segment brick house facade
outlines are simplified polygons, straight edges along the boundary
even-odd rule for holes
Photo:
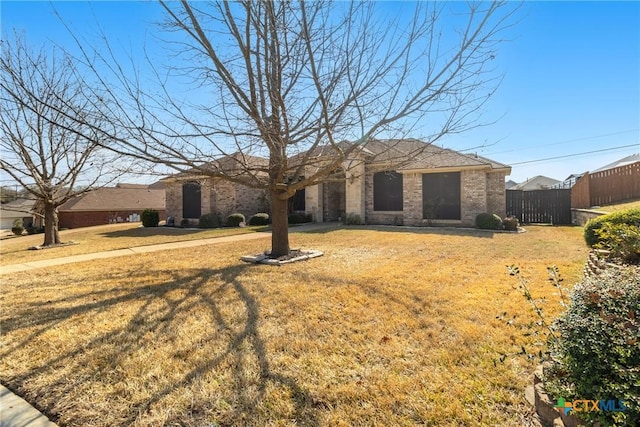
[[[307,187],[296,195],[296,210],[311,214],[314,222],[335,221],[356,215],[363,222],[369,224],[387,224],[419,226],[436,225],[473,226],[478,213],[490,212],[505,217],[506,208],[505,177],[512,171],[509,166],[475,155],[469,155],[431,145],[424,148],[424,143],[414,140],[394,140],[394,150],[402,150],[405,145],[407,152],[422,144],[422,152],[409,160],[394,168],[385,156],[388,149],[385,140],[369,145],[348,158],[327,182]],[[184,217],[185,209],[190,210],[188,201],[190,189],[189,184],[200,189],[193,202],[200,207],[185,218],[195,222],[197,218],[193,213],[202,214],[215,211],[223,218],[234,212],[241,212],[248,218],[257,212],[269,212],[269,204],[266,191],[215,178],[198,177],[193,174],[179,174],[165,179],[167,215],[174,217],[177,225]]]

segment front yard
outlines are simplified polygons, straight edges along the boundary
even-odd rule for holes
[[[33,251],[28,250],[29,247],[37,246],[43,244],[43,234],[27,235],[0,240],[0,266],[5,265],[98,252],[162,243],[211,238],[262,231],[267,227],[224,228],[212,229],[186,229],[170,227],[143,228],[140,223],[122,223],[60,231],[60,237],[63,242],[76,242],[77,244],[52,249]]]
[[[472,231],[381,229],[344,229],[291,235],[292,245],[325,251],[325,257],[280,267],[240,264],[238,256],[262,251],[269,242],[241,242],[75,264],[2,278],[2,349],[0,355],[0,382],[24,396],[62,426],[255,425],[527,425],[528,408],[522,391],[530,381],[534,363],[518,357],[493,365],[500,352],[517,351],[529,342],[522,332],[495,317],[504,312],[517,315],[516,324],[536,320],[504,267],[515,262],[530,279],[535,293],[549,297],[548,312],[557,312],[553,287],[547,284],[546,265],[557,264],[569,285],[579,279],[587,252],[579,227],[529,227],[525,234],[495,234]]]

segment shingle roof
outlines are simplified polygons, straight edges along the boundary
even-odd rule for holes
[[[62,205],[58,211],[108,211],[152,209],[161,210],[165,209],[165,191],[145,188],[121,188],[103,187],[74,198]]]
[[[510,169],[510,166],[500,163],[484,157],[473,154],[466,154],[449,149],[439,147],[433,144],[428,144],[422,141],[414,139],[406,139],[402,140],[386,140],[372,141],[366,145],[367,149],[374,153],[376,162],[390,161],[405,157],[410,159],[396,170],[402,171],[447,168],[480,168],[503,169]]]
[[[614,162],[590,172],[597,172],[631,164],[638,162],[640,162],[640,153],[636,153],[625,157]]]
[[[520,190],[527,191],[545,189],[549,188],[553,186],[562,182],[558,180],[544,176],[539,175],[529,179],[509,189],[512,190]]]
[[[219,159],[206,163],[199,167],[195,167],[188,170],[171,175],[161,180],[161,183],[175,179],[188,179],[205,175],[206,170],[214,172],[217,170],[223,171],[227,174],[235,171],[239,177],[245,174],[247,169],[255,170],[258,169],[266,169],[269,163],[268,159],[260,157],[239,153],[235,153],[230,155],[224,156]]]

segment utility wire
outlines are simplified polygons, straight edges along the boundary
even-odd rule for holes
[[[514,163],[510,163],[511,166],[513,166],[533,163],[551,160],[554,160],[583,155],[596,153],[619,149],[634,147],[640,147],[640,144],[636,144],[624,145],[625,146],[612,147],[604,149],[572,154],[565,155],[540,159],[526,161]]]
[[[502,154],[507,153],[529,149],[538,149],[539,147],[554,146],[569,143],[589,140],[619,135],[635,132],[637,132],[640,128],[635,128],[637,129],[632,129],[621,131],[604,134],[590,136],[566,140],[544,144],[521,148],[517,148],[509,150],[494,152],[490,152],[482,155],[490,156],[498,154]],[[470,149],[462,150],[462,152],[472,151],[473,148]]]

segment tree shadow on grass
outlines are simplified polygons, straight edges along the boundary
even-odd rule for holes
[[[171,278],[149,282],[145,274],[129,276],[119,286],[76,295],[63,294],[58,298],[4,311],[3,334],[8,337],[28,329],[26,336],[14,343],[3,346],[0,356],[3,360],[24,358],[32,349],[34,341],[47,339],[46,334],[53,330],[82,326],[88,329],[97,318],[113,317],[117,320],[123,307],[130,306],[136,310],[116,327],[84,339],[80,337],[62,350],[39,354],[36,360],[31,357],[29,370],[19,374],[4,373],[3,378],[9,387],[27,396],[42,411],[63,424],[76,424],[103,418],[104,424],[133,425],[166,406],[167,400],[203,385],[197,383],[205,376],[230,375],[231,383],[222,384],[226,408],[218,408],[210,401],[193,402],[189,413],[173,414],[163,423],[179,425],[200,425],[204,422],[215,422],[219,425],[249,424],[258,416],[268,388],[281,388],[288,397],[291,410],[286,414],[269,414],[295,420],[311,426],[318,425],[315,399],[294,378],[274,371],[270,365],[265,342],[257,329],[260,318],[259,302],[243,284],[242,275],[244,271],[255,266],[237,265],[219,269],[160,270],[158,276]],[[172,381],[150,383],[146,394],[131,396],[105,393],[96,397],[102,401],[93,402],[86,420],[75,420],[65,415],[65,410],[77,414],[83,411],[72,401],[59,402],[67,396],[73,396],[79,388],[117,388],[117,384],[144,383],[146,379],[137,377],[123,369],[133,354],[157,352],[159,347],[185,369],[172,373]],[[211,323],[199,337],[196,344],[180,348],[175,335],[194,312],[211,319]],[[110,404],[111,399],[130,399],[126,407]],[[232,316],[224,309],[228,303],[237,306],[239,311]],[[74,377],[64,376],[71,366]],[[126,285],[138,281],[148,281],[139,285]],[[189,358],[196,351],[201,357]],[[119,413],[100,414],[100,410]]]
[[[334,226],[327,225],[326,227],[294,230],[303,234],[328,234],[340,230],[351,230],[374,231],[394,233],[429,234],[440,235],[465,236],[471,237],[488,238],[493,238],[495,234],[501,233],[518,234],[514,232],[509,232],[471,228],[435,226],[427,227],[396,226],[390,225],[343,225],[339,223],[330,223]]]

